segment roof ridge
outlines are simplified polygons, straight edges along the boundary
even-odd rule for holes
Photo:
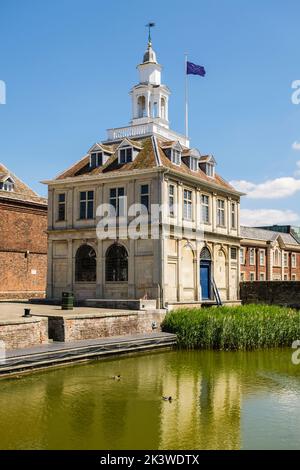
[[[18,186],[20,184],[24,186],[26,190],[31,192],[32,194],[33,195],[29,197],[36,198],[41,198],[44,196],[41,196],[33,189],[18,176],[13,172],[4,164],[1,161],[0,163],[0,167],[1,167],[7,172],[7,176],[11,176],[15,181],[16,184],[17,182],[17,187],[19,189],[10,194],[20,194],[22,195],[23,193]],[[13,197],[10,198],[13,199]]]

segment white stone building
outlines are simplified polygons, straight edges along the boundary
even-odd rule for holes
[[[80,161],[51,181],[45,181],[49,188],[48,245],[48,273],[47,298],[60,298],[63,291],[72,291],[77,299],[156,299],[158,308],[168,304],[201,302],[212,300],[215,294],[211,281],[215,281],[222,299],[230,301],[238,299],[240,234],[239,227],[240,194],[216,173],[214,156],[202,154],[195,148],[191,148],[188,138],[175,132],[169,128],[168,106],[170,94],[169,88],[161,83],[161,67],[149,41],[142,63],[138,65],[139,83],[131,89],[132,107],[132,120],[128,127],[109,129],[107,139],[94,145]],[[163,210],[155,222],[148,221],[149,234],[147,238],[134,239],[126,235],[129,222],[124,218],[127,208],[136,203],[141,203],[152,211],[153,204],[163,205]],[[96,232],[96,226],[100,219],[96,214],[98,205],[111,203],[116,208],[121,228],[113,238],[99,239]],[[150,235],[151,228],[159,230],[159,237],[153,239]],[[198,229],[200,225],[204,227],[204,236]]]

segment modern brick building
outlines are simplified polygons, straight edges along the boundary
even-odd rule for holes
[[[258,281],[273,280],[300,281],[300,243],[290,233],[286,233],[257,228],[246,227],[242,226],[241,231],[240,270],[241,281]]]
[[[0,291],[0,299],[12,299],[27,298],[35,296],[43,296],[45,292],[47,264],[47,200],[39,196],[4,166],[0,163]]]

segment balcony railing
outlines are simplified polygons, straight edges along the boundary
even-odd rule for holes
[[[181,144],[185,146],[189,146],[189,140],[184,136],[166,128],[165,128],[154,122],[149,123],[118,128],[108,129],[108,140],[110,141],[124,139],[122,138],[141,137],[148,135],[157,134],[169,140],[178,140]]]

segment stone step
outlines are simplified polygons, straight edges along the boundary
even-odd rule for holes
[[[94,340],[84,340],[65,343],[57,343],[55,342],[44,345],[24,349],[8,351],[5,361],[0,361],[0,378],[14,374],[19,374],[31,370],[51,367],[74,362],[79,362],[98,359],[97,358],[129,353],[142,352],[162,348],[171,348],[175,346],[177,341],[176,335],[168,333],[157,332],[159,333],[141,334],[119,337],[109,338],[105,338]]]

